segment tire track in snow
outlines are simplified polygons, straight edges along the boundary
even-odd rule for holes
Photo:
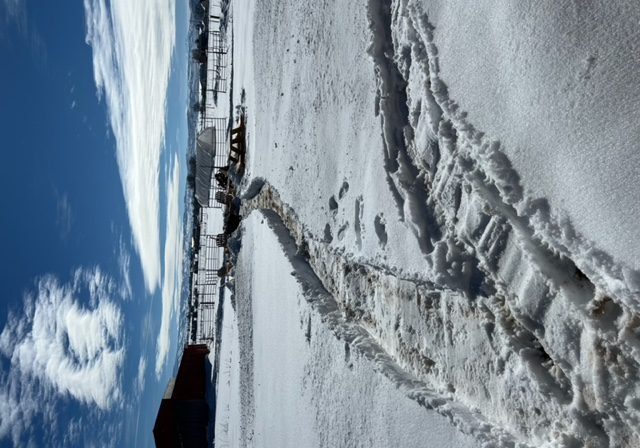
[[[388,181],[402,200],[397,202],[427,258],[449,258],[452,252],[471,254],[483,276],[490,279],[495,291],[485,302],[495,302],[489,313],[501,308],[502,316],[493,314],[503,330],[512,326],[512,334],[526,333],[530,348],[508,345],[502,348],[517,355],[525,369],[537,378],[529,387],[538,388],[538,393],[551,399],[546,407],[531,406],[523,411],[511,403],[506,406],[515,417],[493,415],[529,439],[537,442],[633,446],[640,430],[640,408],[628,397],[639,396],[640,391],[626,378],[639,373],[638,330],[638,274],[619,269],[605,254],[594,251],[576,235],[568,223],[555,223],[545,201],[525,199],[518,177],[497,142],[490,141],[466,121],[466,116],[450,98],[445,84],[439,77],[438,50],[433,40],[433,27],[419,5],[409,0],[394,1],[370,0],[368,14],[372,36],[370,53],[374,61],[379,88],[378,110],[381,116]],[[511,399],[531,401],[530,391],[524,390]],[[540,416],[554,416],[551,423]]]

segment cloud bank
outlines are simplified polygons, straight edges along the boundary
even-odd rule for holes
[[[170,344],[171,317],[176,313],[178,301],[182,285],[183,243],[183,237],[179,195],[180,191],[180,168],[177,155],[174,155],[167,193],[167,207],[166,232],[164,254],[164,280],[162,290],[162,311],[161,326],[158,338],[155,372],[159,378],[167,360]]]
[[[159,193],[159,167],[165,131],[166,102],[172,55],[175,44],[175,4],[173,0],[111,0],[108,8],[105,0],[84,0],[87,30],[86,40],[93,50],[94,78],[99,98],[104,95],[111,127],[116,140],[116,152],[122,186],[135,245],[141,261],[147,291],[153,293],[160,284]]]
[[[11,312],[0,336],[0,440],[10,436],[15,446],[24,444],[23,438],[33,432],[32,421],[37,417],[43,419],[45,432],[54,430],[58,417],[58,407],[64,398],[72,399],[91,408],[105,410],[110,408],[122,398],[121,369],[125,355],[123,340],[123,317],[119,307],[111,299],[119,286],[98,268],[77,270],[70,282],[63,284],[54,276],[48,275],[38,279],[35,291],[25,295],[22,313]]]

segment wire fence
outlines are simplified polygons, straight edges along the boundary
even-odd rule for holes
[[[211,127],[214,131],[214,174],[219,173],[228,166],[230,146],[229,138],[230,126],[228,118],[214,116],[216,112],[215,99],[219,93],[227,93],[229,73],[228,68],[228,51],[225,34],[221,31],[229,13],[228,9],[230,2],[221,2],[212,0],[207,11],[207,47],[202,61],[206,65],[201,82],[204,88],[204,99],[198,126],[198,134]],[[196,342],[212,342],[215,338],[217,309],[222,279],[219,270],[223,268],[225,261],[224,247],[227,242],[220,239],[220,234],[209,234],[207,219],[208,214],[200,212],[200,231],[199,246],[195,249],[197,261],[193,266],[190,314],[191,341]],[[228,194],[229,180],[222,175],[217,179],[212,175],[208,208],[220,210],[221,217],[231,201]]]
[[[196,317],[195,335],[192,335],[192,339],[198,341],[208,341],[213,339],[215,326],[216,306],[218,302],[220,282],[220,278],[218,271],[223,264],[224,260],[224,249],[218,246],[216,239],[216,235],[203,235],[201,238],[201,244],[198,253],[197,271],[194,276],[194,283],[192,293],[192,313]]]

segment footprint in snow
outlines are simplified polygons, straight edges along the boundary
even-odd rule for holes
[[[331,228],[329,223],[326,223],[324,230],[324,241],[327,243],[331,243],[333,240],[333,236]]]
[[[378,238],[380,247],[384,249],[386,245],[388,240],[388,236],[386,230],[386,224],[382,213],[375,216],[374,222],[374,227],[376,234]]]
[[[340,188],[338,196],[338,197],[340,201],[349,190],[349,183],[345,180]]]
[[[329,210],[333,213],[335,214],[337,211],[338,207],[338,203],[333,195],[329,199]]]
[[[362,241],[363,225],[362,221],[363,213],[363,197],[359,196],[355,202],[355,207],[354,226],[356,234],[356,244],[358,249],[362,249]]]
[[[338,231],[337,236],[337,237],[340,242],[344,238],[346,231],[347,230],[349,226],[349,222],[347,222],[341,226]]]

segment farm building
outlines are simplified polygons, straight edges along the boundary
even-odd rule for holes
[[[168,385],[160,406],[153,431],[156,446],[160,448],[177,447],[203,447],[208,445],[208,431],[210,412],[208,401],[211,368],[208,358],[209,348],[203,344],[185,346],[177,375]]]

